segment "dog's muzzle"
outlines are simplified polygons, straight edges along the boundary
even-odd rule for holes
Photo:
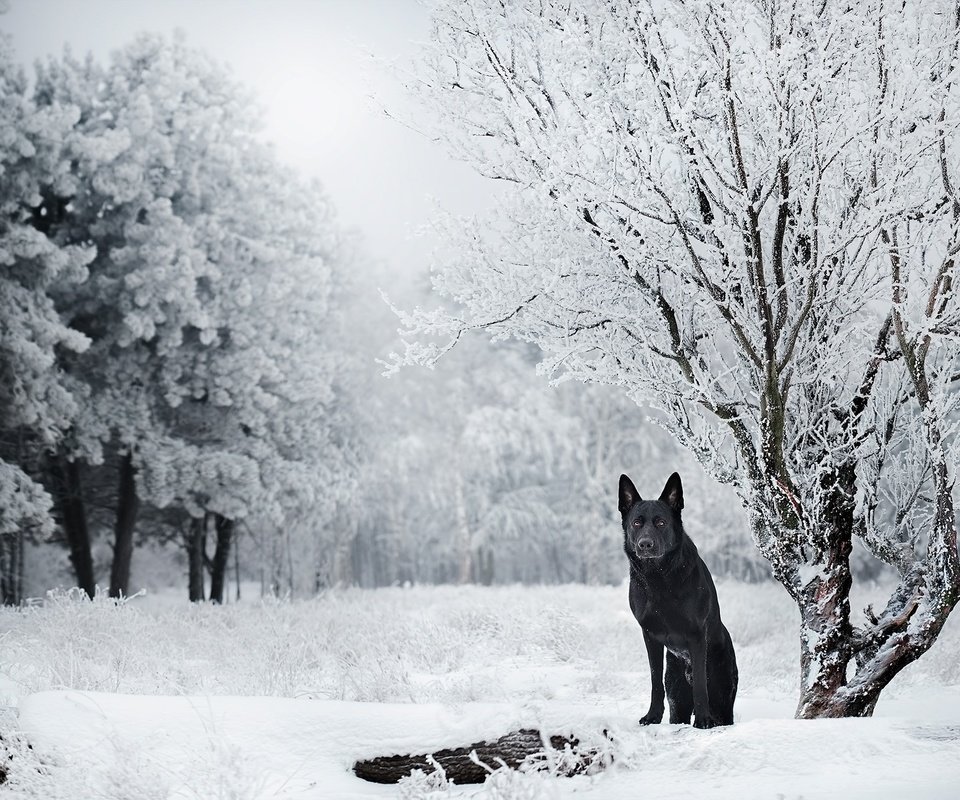
[[[635,551],[638,557],[645,558],[652,557],[655,553],[655,543],[652,539],[646,538],[636,540],[635,547]]]

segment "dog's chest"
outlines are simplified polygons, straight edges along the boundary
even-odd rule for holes
[[[647,635],[684,660],[689,660],[689,641],[696,628],[683,612],[683,605],[672,592],[654,592],[644,587],[633,587],[630,596],[630,605],[636,619]]]
[[[661,643],[664,647],[675,655],[685,660],[689,660],[689,636],[686,625],[678,624],[676,620],[666,619],[662,616],[655,613],[651,613],[644,616],[640,624],[648,636]]]

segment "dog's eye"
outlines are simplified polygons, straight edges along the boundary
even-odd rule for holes
[[[656,518],[654,522],[655,525],[659,528],[661,528],[666,524],[664,519],[660,518]]]
[[[642,523],[642,519],[638,518],[633,521],[633,526],[638,528],[641,527]]]

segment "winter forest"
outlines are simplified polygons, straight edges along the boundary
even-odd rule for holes
[[[14,62],[15,42],[5,43],[6,201],[13,217],[5,233],[2,587],[5,603],[16,604],[56,586],[77,585],[92,597],[97,585],[114,597],[181,582],[190,599],[223,602],[229,587],[255,581],[261,594],[306,598],[329,586],[386,586],[407,583],[620,583],[623,570],[613,492],[617,475],[626,468],[652,484],[665,467],[683,469],[690,487],[724,509],[703,544],[716,551],[719,571],[751,580],[767,578],[732,494],[714,484],[666,431],[646,420],[654,412],[605,387],[568,384],[552,389],[535,373],[540,351],[526,343],[470,339],[437,370],[410,370],[385,380],[383,362],[398,345],[399,320],[377,290],[389,291],[389,265],[371,263],[358,236],[337,224],[334,198],[283,166],[257,135],[260,122],[229,72],[184,42],[146,35],[102,63],[68,56],[41,63],[31,78]],[[423,272],[402,289],[404,304],[431,303],[429,275]]]
[[[953,0],[650,0],[326,0],[129,4],[134,31],[101,52],[99,23],[34,43],[34,33],[77,10],[68,0],[0,0],[0,787],[21,798],[540,797],[952,797],[960,774],[960,567],[956,478],[960,459],[960,5]],[[645,499],[669,502],[712,577],[740,669],[733,727],[704,731],[675,723],[667,658],[670,723],[637,726],[657,679],[646,629],[626,590],[637,577],[618,478],[624,473]],[[271,69],[325,45],[340,59],[334,73],[270,72],[255,86],[257,51],[234,62],[217,48],[250,33],[279,42]],[[399,755],[420,758],[386,794],[357,765]],[[291,133],[328,159],[330,178],[288,145]],[[284,122],[277,108],[286,91],[316,122]],[[675,583],[670,602],[681,603],[704,587]],[[673,471],[683,477],[678,507],[663,486]],[[687,655],[686,679],[697,694],[696,656]],[[318,85],[337,101],[310,108]],[[518,735],[534,743],[512,762]],[[93,0],[89,20],[114,6]],[[383,79],[397,92],[374,96]]]

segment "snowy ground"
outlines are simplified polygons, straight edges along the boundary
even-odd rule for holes
[[[177,597],[140,597],[121,606],[60,596],[39,608],[0,611],[0,733],[12,758],[6,796],[24,798],[184,799],[189,798],[500,798],[855,798],[957,798],[960,781],[960,617],[951,620],[935,649],[888,687],[872,720],[795,721],[791,718],[796,700],[796,613],[780,587],[719,584],[723,613],[736,645],[742,679],[735,727],[710,731],[665,725],[642,729],[635,725],[648,700],[648,677],[640,633],[627,608],[625,587],[476,588],[452,587],[335,592],[308,602],[191,606]],[[498,772],[483,786],[439,789],[420,779],[389,787],[363,783],[349,771],[356,759],[402,752],[421,752],[493,738],[521,726],[573,734],[612,753],[615,765],[598,775],[570,778]]]

